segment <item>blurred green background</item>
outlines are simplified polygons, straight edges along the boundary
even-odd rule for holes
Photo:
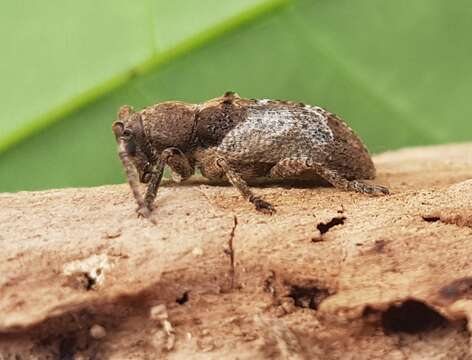
[[[0,81],[0,191],[11,191],[94,185],[125,182],[110,127],[119,105],[129,104],[138,109],[163,100],[179,100],[198,102],[221,95],[226,90],[236,91],[243,97],[289,99],[323,106],[344,117],[366,142],[371,151],[376,152],[407,146],[472,140],[472,70],[472,8],[470,0],[244,0],[232,1],[210,0],[112,0],[92,1],[50,0],[46,2],[6,0],[0,6],[0,36],[1,42]]]

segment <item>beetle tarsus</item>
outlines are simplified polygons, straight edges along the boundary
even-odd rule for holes
[[[256,210],[265,214],[269,215],[273,215],[276,211],[276,210],[273,205],[258,197],[254,197],[256,198],[251,199],[251,201],[255,206]]]
[[[137,208],[136,211],[138,218],[149,218],[153,210],[148,207],[143,205]]]

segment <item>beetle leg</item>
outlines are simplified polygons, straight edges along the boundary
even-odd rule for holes
[[[365,194],[376,195],[384,195],[389,194],[389,190],[385,187],[378,185],[368,184],[358,180],[348,180],[339,174],[339,173],[308,158],[288,158],[282,160],[273,167],[270,172],[270,176],[282,178],[293,177],[299,175],[308,170],[312,170],[321,177],[335,187],[341,189],[348,191],[353,191]]]
[[[144,199],[143,205],[138,207],[137,212],[138,216],[149,217],[153,209],[153,203],[156,197],[158,188],[162,178],[163,174],[164,167],[164,163],[159,159],[153,167],[151,171],[151,178],[148,185]]]
[[[244,198],[255,205],[256,209],[257,210],[267,214],[272,214],[276,211],[274,207],[269,203],[265,201],[259,197],[254,195],[250,189],[247,184],[238,172],[234,168],[230,166],[226,160],[222,158],[218,158],[216,161],[216,165],[220,167],[224,172],[229,181],[233,186],[237,188]]]
[[[390,192],[388,188],[380,185],[372,184],[368,184],[358,180],[353,180],[348,182],[348,190],[370,195],[379,196],[384,195],[388,195]]]
[[[165,149],[162,153],[161,158],[169,167],[171,171],[172,177],[175,182],[179,182],[187,179],[194,174],[194,168],[189,162],[186,156],[179,149],[174,147],[170,147]]]
[[[271,168],[269,176],[276,178],[287,178],[296,176],[300,175],[304,172],[311,169],[311,168],[307,166],[305,158],[286,158],[279,161],[276,165]]]

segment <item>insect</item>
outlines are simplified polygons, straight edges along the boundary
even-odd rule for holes
[[[340,189],[375,195],[389,194],[387,187],[365,183],[360,179],[374,179],[375,168],[367,150],[360,139],[340,118],[320,107],[289,101],[244,99],[234,92],[227,92],[222,96],[197,105],[180,102],[163,102],[136,112],[129,106],[122,106],[118,113],[118,119],[111,125],[118,144],[118,153],[125,169],[128,181],[138,205],[137,214],[147,218],[153,210],[153,205],[165,165],[169,167],[174,180],[181,181],[190,178],[198,167],[204,177],[211,179],[227,180],[259,211],[270,214],[276,210],[271,204],[254,194],[247,184],[248,179],[269,178],[285,179],[290,178],[317,179],[321,178]],[[148,184],[144,198],[139,189],[139,182]]]

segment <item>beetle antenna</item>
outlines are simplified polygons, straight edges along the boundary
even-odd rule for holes
[[[118,154],[123,165],[124,166],[128,182],[139,207],[140,208],[144,206],[144,201],[141,194],[139,190],[139,183],[136,171],[134,167],[129,159],[124,140],[120,138],[118,146]]]

